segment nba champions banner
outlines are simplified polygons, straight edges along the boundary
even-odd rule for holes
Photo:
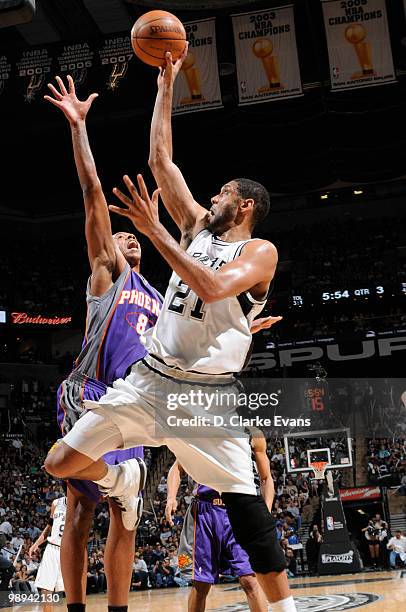
[[[189,53],[182,66],[181,73],[175,82],[173,102],[173,113],[176,114],[223,107],[222,103],[219,78],[215,30],[215,18],[184,23],[189,43]]]
[[[284,7],[236,15],[232,15],[237,66],[237,74],[239,90],[239,103],[243,105],[265,102],[275,99],[290,98],[303,95],[297,51],[293,6],[289,5]]]
[[[352,89],[392,82],[396,80],[393,62],[385,4],[385,0],[322,0],[329,56],[331,86],[332,90]]]

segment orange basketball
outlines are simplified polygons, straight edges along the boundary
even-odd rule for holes
[[[175,16],[167,11],[159,10],[153,10],[142,15],[135,23],[131,31],[131,39],[133,49],[138,58],[147,64],[158,67],[164,65],[165,53],[170,51],[174,60],[178,59],[185,47],[186,41],[186,34],[185,29],[181,21]]]

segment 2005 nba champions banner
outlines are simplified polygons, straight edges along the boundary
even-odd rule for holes
[[[323,9],[329,56],[331,87],[332,90],[352,89],[392,82],[396,80],[393,62],[386,10],[385,0],[321,0],[323,4]]]
[[[303,95],[297,51],[293,5],[237,15],[232,16],[235,43],[240,104],[244,105],[264,102],[275,99],[290,98]]]
[[[182,66],[181,73],[175,82],[173,102],[173,113],[176,114],[223,107],[222,103],[219,78],[215,30],[215,19],[207,19],[198,21],[186,22],[185,27],[189,43],[189,49],[188,54]]]

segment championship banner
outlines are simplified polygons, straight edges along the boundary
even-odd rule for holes
[[[277,99],[303,96],[297,50],[293,5],[283,7],[231,16],[233,23],[240,105],[247,105]]]
[[[8,58],[4,55],[0,54],[0,96],[4,90],[8,80],[9,80],[11,71],[11,65],[8,60]]]
[[[60,54],[57,58],[58,68],[58,73],[61,77],[65,77],[67,74],[71,75],[75,83],[76,88],[80,87],[86,80],[88,69],[92,67],[93,63],[93,52],[90,48],[88,42],[64,45]]]
[[[189,52],[182,66],[181,73],[175,82],[173,100],[173,114],[186,113],[223,107],[221,96],[218,67],[215,28],[215,18],[184,23],[189,43]]]
[[[126,75],[128,68],[128,63],[134,56],[129,35],[111,37],[105,40],[103,47],[99,51],[100,62],[106,72],[106,83],[108,91],[115,92],[119,86],[122,78]]]
[[[392,55],[386,9],[385,0],[321,0],[323,4],[323,10],[329,57],[331,89],[336,90],[351,89],[383,84],[396,81]]]

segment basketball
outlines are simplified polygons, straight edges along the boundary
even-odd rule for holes
[[[175,16],[167,11],[157,10],[153,10],[142,15],[135,23],[131,31],[131,39],[134,52],[140,60],[149,65],[157,67],[164,65],[166,51],[171,52],[174,60],[177,60],[185,49],[186,41],[186,31],[181,21]]]

